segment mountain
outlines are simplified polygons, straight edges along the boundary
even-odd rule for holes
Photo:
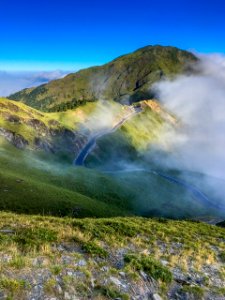
[[[114,60],[102,66],[93,67],[76,72],[68,75],[62,79],[52,81],[48,84],[44,84],[38,87],[26,89],[9,96],[10,99],[21,101],[28,105],[43,111],[61,111],[73,108],[83,104],[101,99],[108,100],[112,100],[122,103],[130,103],[146,99],[152,98],[153,94],[151,87],[153,83],[165,77],[170,77],[182,73],[192,71],[192,64],[199,60],[191,53],[174,47],[152,46],[147,46],[129,54],[121,56]]]
[[[166,169],[149,157],[158,142],[163,142],[165,130],[180,128],[182,120],[178,121],[174,115],[166,110],[156,99],[141,100],[130,105],[121,104],[118,99],[103,101],[83,101],[79,107],[59,112],[43,112],[18,101],[1,98],[0,103],[0,134],[1,138],[0,159],[1,168],[0,175],[0,208],[9,210],[20,211],[25,210],[30,213],[39,213],[43,210],[49,214],[58,215],[66,215],[71,214],[75,206],[77,216],[107,216],[125,214],[135,214],[147,216],[159,216],[179,218],[208,217],[224,218],[223,207],[219,200],[214,198],[209,188],[205,186],[202,174],[188,174],[188,185],[186,181],[185,171]],[[196,59],[193,55],[173,47],[156,47],[147,47],[127,56],[123,56],[104,66],[96,68],[95,78],[99,78],[99,70],[108,70],[110,65],[116,68],[134,65],[129,71],[130,82],[138,76],[136,66],[138,64],[139,74],[143,71],[140,67],[146,59],[155,56],[149,65],[152,69],[152,74],[158,74],[159,66],[167,76],[172,76],[178,72],[191,70],[187,63]],[[74,168],[73,162],[87,146],[91,152],[83,152],[86,157],[85,164],[88,168]],[[77,78],[77,74],[71,74],[66,78],[53,82],[45,86],[61,84],[71,77]],[[116,80],[112,70],[113,85],[117,86],[120,79]],[[97,208],[91,211],[88,210],[88,201]],[[145,88],[145,84],[138,88],[138,93]],[[196,181],[201,188],[196,190],[195,185]],[[79,71],[82,74],[91,70]],[[43,196],[41,189],[46,191]],[[18,179],[20,184],[16,184]]]

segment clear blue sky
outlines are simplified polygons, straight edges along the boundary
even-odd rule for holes
[[[127,53],[146,45],[153,44],[172,45],[186,49],[194,49],[199,52],[225,52],[225,0],[204,1],[200,0],[170,0],[166,1],[150,0],[123,1],[80,0],[53,0],[0,0],[0,70],[44,70],[57,69],[74,70],[86,66],[104,63],[122,54]]]

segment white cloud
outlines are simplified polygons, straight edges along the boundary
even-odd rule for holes
[[[212,176],[225,179],[225,55],[214,54],[216,55],[200,55],[201,60],[197,67],[201,72],[194,75],[186,76],[180,76],[171,81],[167,80],[155,84],[155,89],[161,102],[181,120],[182,124],[181,128],[177,131],[167,131],[165,135],[167,150],[167,155],[160,161],[170,167],[202,173]],[[224,190],[221,185],[221,195],[224,195]]]
[[[0,71],[0,96],[8,96],[13,93],[23,89],[43,84],[55,79],[60,78],[66,75],[67,73],[63,71],[55,70],[57,71],[41,72],[20,72]]]

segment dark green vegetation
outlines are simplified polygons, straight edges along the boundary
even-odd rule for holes
[[[124,259],[127,264],[132,266],[136,271],[143,271],[153,278],[157,280],[161,280],[163,282],[167,283],[171,283],[173,276],[172,278],[172,273],[165,267],[160,263],[150,256],[134,254],[129,254],[125,255]]]
[[[109,196],[98,200],[95,198],[95,189],[98,187],[93,187],[90,193],[90,197],[86,196],[84,176],[88,176],[88,170],[86,174],[75,173],[73,168],[53,160],[51,161],[51,156],[47,156],[39,157],[33,155],[32,152],[19,150],[7,143],[1,140],[0,159],[0,209],[5,210],[11,210],[23,213],[37,213],[47,215],[51,214],[55,215],[87,216],[111,216],[121,214],[125,214],[113,202],[113,196]],[[96,194],[100,199],[100,189]],[[94,180],[94,174],[90,179]],[[126,211],[126,206],[123,210]]]
[[[152,173],[144,172],[119,173],[115,175],[104,173],[94,170],[82,168],[75,168],[64,161],[59,160],[42,152],[38,155],[30,151],[17,149],[3,140],[2,139],[0,153],[0,209],[15,211],[20,213],[52,215],[82,217],[93,216],[97,217],[129,215],[134,214],[149,216],[162,216],[180,218],[186,217],[208,216],[209,212],[211,216],[217,216],[223,214],[223,211],[217,210],[194,197],[182,187],[171,183]]]
[[[93,216],[100,217],[107,216],[130,215],[158,216],[178,218],[208,217],[209,211],[211,216],[224,216],[224,211],[194,196],[183,187],[170,182],[150,171],[159,168],[152,162],[143,164],[142,160],[146,150],[163,136],[163,125],[166,121],[167,126],[176,126],[176,119],[162,108],[156,101],[149,100],[139,103],[143,108],[142,112],[134,116],[115,132],[98,139],[96,150],[88,156],[86,163],[91,169],[73,167],[72,162],[76,155],[85,143],[88,137],[79,132],[91,132],[92,128],[97,121],[99,115],[107,115],[111,110],[115,113],[114,123],[132,111],[132,107],[124,107],[119,104],[113,103],[101,104],[96,107],[96,103],[89,103],[75,110],[59,113],[42,113],[18,102],[0,99],[0,123],[0,134],[21,150],[14,147],[1,138],[0,157],[0,209],[16,211],[22,213],[36,213],[50,215],[82,217]],[[189,182],[211,197],[211,191],[203,184],[204,178],[199,174],[189,174]],[[128,162],[131,168],[143,168],[147,171],[139,171],[115,173],[105,173],[106,170],[120,170],[125,168]],[[183,178],[181,173],[167,170],[165,174]],[[83,120],[91,119],[81,130],[79,126]],[[211,198],[211,204],[217,204],[219,200]],[[34,143],[40,139],[42,143]]]
[[[26,89],[10,96],[10,99],[21,101],[32,107],[45,111],[62,111],[76,107],[84,103],[101,99],[108,100],[113,100],[122,103],[130,103],[145,99],[152,98],[152,92],[149,90],[153,83],[165,77],[171,77],[177,74],[191,71],[191,63],[195,63],[197,59],[194,55],[186,51],[173,47],[151,46],[147,46],[127,55],[122,56],[105,65],[98,67],[94,67],[71,74],[62,79],[56,80],[44,85],[34,88]]]

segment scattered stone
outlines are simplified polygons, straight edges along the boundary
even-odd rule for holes
[[[64,295],[64,299],[67,300],[71,300],[71,297],[68,292],[65,292]]]
[[[151,297],[152,300],[162,300],[162,299],[159,295],[155,293],[155,295],[154,293]]]
[[[117,278],[112,276],[109,277],[111,278],[109,278],[111,282],[117,286],[121,286],[122,285],[121,281]]]
[[[83,267],[81,266],[86,266],[87,264],[87,262],[83,259],[80,260],[74,265],[78,266]]]
[[[109,267],[107,266],[103,266],[101,269],[101,271],[106,272],[108,272],[109,271]]]
[[[75,274],[71,271],[67,271],[67,275],[69,276],[73,276]]]
[[[126,276],[125,272],[119,272],[119,275],[123,278],[127,277]]]
[[[148,280],[148,276],[145,272],[141,270],[140,273],[141,277],[145,280],[147,281]]]
[[[0,233],[7,234],[13,234],[16,232],[14,230],[10,229],[2,229],[1,228]]]

